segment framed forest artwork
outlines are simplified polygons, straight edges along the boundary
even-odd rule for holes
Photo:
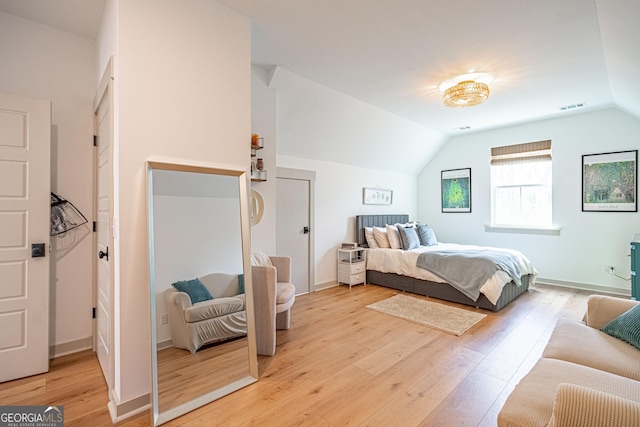
[[[582,211],[589,212],[637,212],[637,160],[638,150],[582,155]]]
[[[453,212],[471,212],[471,168],[445,170],[441,172],[441,193],[442,213]]]

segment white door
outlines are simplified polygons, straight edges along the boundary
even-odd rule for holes
[[[50,163],[51,102],[0,93],[0,382],[49,371],[49,283]],[[40,248],[33,244],[44,244]]]
[[[276,225],[276,254],[283,256],[290,256],[292,260],[292,275],[291,282],[296,286],[296,295],[310,292],[309,270],[310,272],[310,181],[306,180],[282,178],[278,176],[276,187],[277,200]]]
[[[96,233],[94,250],[95,268],[95,317],[94,347],[106,381],[110,389],[113,385],[113,300],[113,236],[111,219],[113,210],[112,197],[112,112],[112,87],[110,75],[110,66],[103,79],[107,83],[98,92],[98,101],[95,113],[96,147],[95,153],[96,177]]]

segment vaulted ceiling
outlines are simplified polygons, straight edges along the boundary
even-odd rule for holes
[[[290,0],[218,0],[223,4],[251,18],[253,22],[252,46],[254,63],[281,66],[295,73],[444,134],[455,135],[461,127],[471,127],[470,131],[492,128],[566,114],[558,107],[587,103],[580,111],[615,106],[640,118],[640,84],[635,76],[640,64],[640,0],[482,0],[334,0],[312,1]],[[471,71],[491,73],[496,81],[490,85],[491,94],[488,102],[476,107],[451,109],[443,105],[438,85],[445,80]]]
[[[217,0],[222,4],[252,19],[252,63],[267,67],[280,66],[296,74],[448,136],[604,108],[615,107],[640,119],[640,84],[637,77],[640,59],[640,1],[636,0],[453,0],[449,1],[429,0]],[[0,0],[0,10],[88,37],[94,37],[105,0]],[[451,109],[443,106],[438,86],[442,81],[470,71],[490,73],[495,80],[490,85],[491,94],[487,102],[476,107]],[[582,103],[583,108],[561,108]]]

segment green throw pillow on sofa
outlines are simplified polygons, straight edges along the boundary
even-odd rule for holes
[[[238,294],[244,294],[245,292],[244,278],[244,274],[239,274],[238,277]]]
[[[636,305],[635,307],[618,316],[600,329],[607,334],[622,340],[640,349],[640,305]]]
[[[175,289],[181,292],[184,292],[188,294],[191,300],[192,304],[213,299],[213,298],[207,289],[204,285],[198,278],[191,280],[181,281],[171,284]]]

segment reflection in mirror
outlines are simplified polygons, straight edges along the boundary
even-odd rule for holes
[[[153,162],[148,162],[150,275],[153,424],[159,425],[258,380],[253,322],[253,301],[249,262],[249,219],[247,207],[247,182],[244,172]]]

